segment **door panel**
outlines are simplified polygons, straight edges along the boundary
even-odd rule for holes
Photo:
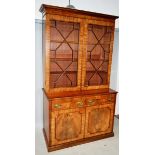
[[[69,91],[73,91],[80,90],[81,82],[81,58],[83,47],[83,21],[84,20],[71,17],[57,16],[52,15],[50,21],[50,51],[49,55],[50,67],[49,65],[50,71],[49,84],[51,93],[52,92]]]
[[[52,129],[51,128],[52,136],[52,145],[60,144],[72,141],[79,139],[82,139],[84,136],[84,120],[85,118],[84,109],[80,109],[81,108],[77,109],[63,110],[52,112],[52,125],[51,123]]]
[[[86,68],[86,72],[85,85],[91,86],[96,85],[94,86],[101,85],[106,85],[107,83],[107,78],[108,66],[110,47],[110,42],[111,34],[109,30],[110,28],[111,27],[103,26],[89,24],[88,27],[88,34],[87,49],[87,53],[86,58],[87,56]],[[106,45],[105,43],[106,41]]]
[[[108,88],[110,80],[111,63],[112,57],[113,38],[114,26],[105,25],[99,24],[92,24],[96,22],[92,22],[92,23],[88,21],[87,25],[86,23],[87,28],[85,29],[86,33],[86,36],[84,41],[87,47],[86,46],[86,50],[83,55],[83,59],[85,59],[83,64],[82,79],[82,89],[87,90],[91,89]]]
[[[113,104],[106,104],[108,105],[103,105],[88,107],[86,109],[86,124],[85,133],[85,137],[97,136],[98,135],[107,133],[112,132],[113,120],[113,116],[114,112],[113,108]]]
[[[79,42],[79,38],[80,24],[78,23],[70,22],[66,22],[62,21],[52,20],[51,23],[51,44],[50,42],[51,50],[50,54],[51,64],[50,68],[51,78],[50,77],[51,84],[51,88],[70,87],[76,87],[77,85],[78,65],[78,54]]]

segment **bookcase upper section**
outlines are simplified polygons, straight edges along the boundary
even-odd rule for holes
[[[115,19],[119,18],[116,16],[90,12],[81,10],[67,8],[47,5],[43,4],[40,9],[40,12],[42,12],[43,22],[43,62],[44,84],[44,88],[49,94],[52,93],[83,91],[99,89],[105,89],[109,88],[110,80],[113,45],[114,41]]]

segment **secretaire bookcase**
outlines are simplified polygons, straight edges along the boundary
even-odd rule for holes
[[[43,41],[43,79],[44,84],[43,93],[43,120],[44,124],[43,131],[48,150],[48,151],[52,151],[80,144],[104,138],[113,136],[114,117],[116,97],[117,92],[109,88],[112,58],[113,45],[114,39],[115,19],[119,17],[114,16],[90,12],[74,9],[52,6],[43,4],[40,9],[42,13],[43,23],[42,29],[43,31],[42,35]]]

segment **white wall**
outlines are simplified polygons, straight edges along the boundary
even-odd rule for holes
[[[42,78],[42,32],[41,17],[41,13],[38,11],[41,4],[43,3],[57,5],[61,6],[65,6],[68,4],[66,0],[36,0],[36,11],[35,30],[35,78],[35,105],[36,103],[35,110],[35,116],[36,128],[42,128],[43,124],[42,119],[43,121],[43,104],[42,97],[43,99],[42,89],[43,85]],[[71,1],[73,5],[80,9],[93,11],[106,13],[116,15],[118,15],[118,0],[94,0],[96,1],[90,0],[73,0]],[[114,46],[113,57],[112,67],[111,74],[111,80],[110,87],[113,89],[118,91],[118,54],[119,48],[118,50],[119,41],[118,37],[119,33],[118,29],[116,29],[115,34]],[[117,99],[115,115],[119,113],[119,109],[118,98]],[[95,1],[95,6],[94,4]]]
[[[102,13],[107,14],[114,15],[118,16],[119,14],[119,0],[71,0],[71,4],[75,6],[76,8],[77,9],[89,11]],[[59,6],[66,7],[68,4],[68,0],[35,0],[35,18],[37,19],[41,19],[42,17],[40,11],[39,13],[39,9],[41,5],[42,4],[49,4]],[[116,28],[120,27],[119,26],[118,21],[119,21],[117,18],[116,23]]]
[[[43,95],[42,90],[43,86],[42,65],[42,24],[41,20],[35,20],[35,116],[36,128],[42,128],[43,124],[42,119],[43,121]]]

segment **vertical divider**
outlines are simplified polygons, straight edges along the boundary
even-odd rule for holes
[[[88,27],[87,20],[86,18],[83,22],[83,28],[84,26],[83,35],[83,47],[82,60],[82,64],[81,73],[82,71],[81,82],[82,83],[81,87],[82,85],[81,89],[83,89],[85,85],[86,70],[86,65],[87,57],[86,59],[87,55],[86,56],[87,52],[87,45],[88,33],[88,29],[87,31]]]
[[[48,14],[46,15],[45,28],[45,35],[46,33],[45,37],[45,41],[46,39],[45,44],[45,69],[46,67],[45,74],[45,88],[48,93],[50,89],[50,19]]]
[[[79,86],[81,91],[82,79],[82,69],[83,59],[82,61],[83,55],[83,50],[84,52],[83,45],[83,40],[84,26],[83,20],[81,20],[80,25],[80,30],[79,39],[80,37],[79,42],[79,46],[78,61],[78,76],[77,80],[78,80],[77,82],[78,88]]]

